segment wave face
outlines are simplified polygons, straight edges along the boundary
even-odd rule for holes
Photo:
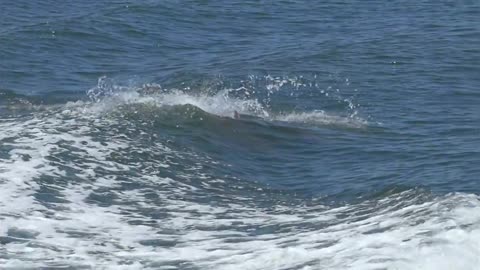
[[[478,269],[480,264],[480,169],[479,50],[479,6],[474,2],[391,1],[387,4],[361,1],[212,1],[126,0],[44,1],[4,1],[0,14],[0,269],[244,269],[298,270],[331,269],[373,270],[384,269]]]

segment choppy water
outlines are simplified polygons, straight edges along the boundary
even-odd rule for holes
[[[13,1],[3,0],[0,12],[0,269],[480,269],[480,46],[480,5],[478,1],[258,1]]]

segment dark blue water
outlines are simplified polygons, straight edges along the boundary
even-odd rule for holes
[[[144,1],[6,1],[0,11],[0,267],[10,269],[342,269],[478,269],[480,254],[480,166],[480,5],[478,1],[322,1]]]

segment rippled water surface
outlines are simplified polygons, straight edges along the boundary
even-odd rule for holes
[[[2,1],[0,12],[0,269],[401,269],[478,269],[480,264],[480,46],[480,5],[478,1],[239,1],[90,1]]]

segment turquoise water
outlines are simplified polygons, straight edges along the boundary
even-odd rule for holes
[[[10,269],[368,269],[477,269],[480,264],[480,202],[478,182],[480,175],[480,92],[480,4],[475,1],[325,1],[321,3],[306,1],[111,1],[50,1],[4,1],[0,13],[0,267]]]

